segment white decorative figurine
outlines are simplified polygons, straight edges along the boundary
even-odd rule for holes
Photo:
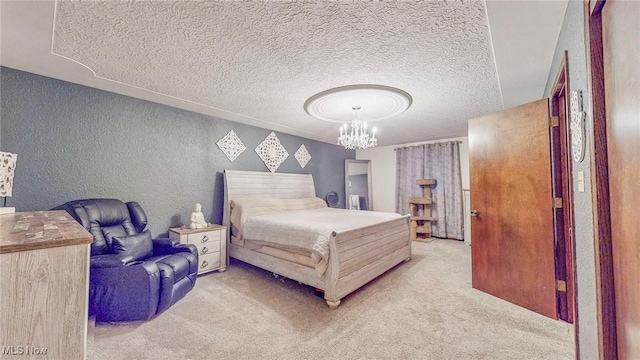
[[[190,220],[191,222],[189,227],[192,229],[199,229],[206,228],[207,226],[207,222],[205,221],[203,213],[201,211],[201,205],[200,203],[196,203],[194,207],[194,209],[191,215]]]

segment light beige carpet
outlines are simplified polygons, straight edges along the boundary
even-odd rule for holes
[[[183,299],[158,317],[146,322],[121,325],[98,324],[89,328],[88,355],[89,360],[128,359],[517,359],[574,359],[574,350],[570,327],[471,288],[470,248],[461,242],[446,240],[436,240],[430,243],[414,242],[412,260],[401,264],[344,299],[338,310],[329,310],[323,299],[313,295],[313,290],[294,281],[274,278],[267,272],[234,260],[225,272],[209,274],[198,278],[195,288]]]

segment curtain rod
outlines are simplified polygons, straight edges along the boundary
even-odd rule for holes
[[[425,145],[436,144],[440,144],[448,142],[454,142],[459,144],[464,142],[462,141],[457,140],[453,140],[451,141],[447,141],[439,143],[428,142],[415,144],[411,145],[404,146],[402,147],[398,147],[394,148],[394,152],[395,151],[400,148],[407,147]]]

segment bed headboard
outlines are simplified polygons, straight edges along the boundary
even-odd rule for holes
[[[230,210],[229,201],[237,196],[250,195],[261,195],[269,197],[282,198],[301,198],[316,197],[314,182],[311,174],[274,173],[266,172],[231,170],[226,169],[224,172],[224,200],[223,225],[229,227],[229,222]]]

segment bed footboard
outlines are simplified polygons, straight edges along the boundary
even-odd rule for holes
[[[409,260],[411,256],[411,242],[410,237],[409,214],[400,218],[369,226],[338,233],[334,232],[329,242],[330,252],[329,264],[325,276],[325,299],[330,308],[334,309],[338,307],[342,298],[385,272],[401,262]]]

